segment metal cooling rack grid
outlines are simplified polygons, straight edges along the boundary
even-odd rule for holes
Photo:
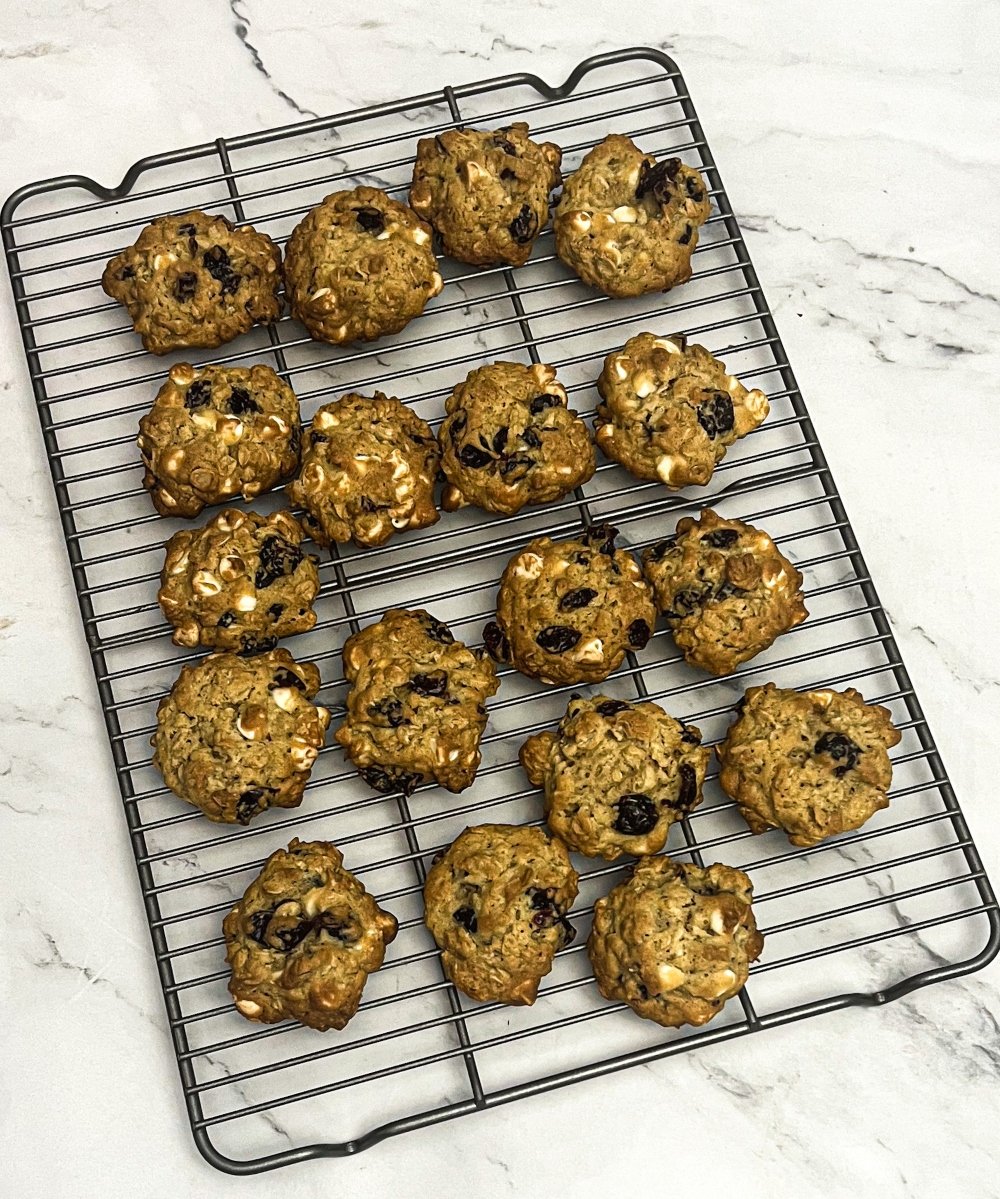
[[[986,964],[1000,946],[997,906],[844,513],[680,73],[661,53],[637,48],[587,60],[557,89],[528,74],[513,76],[145,159],[113,190],[73,176],[24,187],[6,202],[0,221],[27,358],[127,818],[191,1125],[200,1151],[218,1168],[245,1174],[314,1156],[352,1153],[388,1136],[616,1069],[848,1005],[877,1003]],[[893,805],[858,832],[811,850],[794,849],[777,833],[753,839],[711,781],[702,807],[675,830],[667,852],[748,868],[767,945],[744,993],[705,1029],[668,1032],[599,999],[583,951],[593,902],[622,876],[622,867],[582,860],[576,943],[560,953],[533,1009],[470,1003],[445,982],[421,922],[420,885],[427,861],[466,824],[484,820],[539,821],[540,804],[515,761],[523,737],[558,720],[571,687],[543,689],[509,670],[492,704],[480,776],[460,797],[423,787],[409,798],[372,796],[330,746],[321,755],[300,810],[266,814],[249,829],[218,829],[173,801],[150,766],[148,742],[157,704],[190,654],[173,648],[154,599],[163,543],[177,525],[154,514],[141,487],[134,428],[170,363],[147,356],[98,282],[103,263],[156,215],[198,206],[251,221],[283,242],[296,220],[330,190],[364,181],[405,197],[416,137],[461,123],[496,124],[520,118],[565,147],[567,170],[606,132],[629,132],[647,151],[681,153],[708,176],[716,209],[701,238],[693,281],[667,296],[612,302],[585,289],[556,261],[547,231],[526,268],[474,271],[443,259],[446,290],[401,336],[352,350],[319,346],[288,319],[227,346],[214,361],[269,361],[296,388],[307,420],[319,404],[350,389],[394,391],[438,424],[444,395],[473,366],[496,357],[553,363],[579,409],[591,411],[602,356],[645,327],[694,335],[773,402],[770,420],[731,452],[706,490],[680,495],[633,480],[608,463],[574,497],[512,518],[492,519],[468,510],[375,550],[342,549],[323,565],[318,627],[288,646],[323,669],[322,701],[339,713],[345,696],[338,651],[349,633],[393,605],[428,606],[468,641],[478,641],[503,564],[515,548],[541,532],[570,534],[590,520],[612,519],[632,547],[647,545],[704,504],[765,525],[805,573],[810,619],[729,679],[706,678],[683,665],[663,631],[600,689],[621,696],[649,695],[718,741],[744,685],[769,679],[796,687],[851,684],[891,708],[905,738],[894,752]],[[267,855],[293,835],[336,840],[349,865],[400,919],[400,934],[347,1031],[323,1037],[293,1025],[251,1027],[233,1012],[226,990],[219,922]]]

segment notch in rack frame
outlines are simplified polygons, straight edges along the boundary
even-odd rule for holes
[[[106,722],[191,1126],[200,1152],[219,1169],[249,1174],[313,1157],[350,1154],[395,1134],[850,1004],[876,1004],[985,965],[1000,948],[998,908],[828,469],[688,93],[676,64],[655,49],[628,49],[586,60],[560,88],[523,73],[144,159],[112,190],[77,175],[30,184],[9,197],[0,222],[17,312],[81,612]],[[154,515],[141,485],[134,430],[168,365],[145,354],[99,286],[101,266],[155,216],[200,206],[252,222],[282,242],[299,217],[330,191],[364,181],[404,196],[416,139],[462,123],[494,125],[521,118],[565,148],[567,168],[607,132],[629,132],[646,151],[679,153],[707,174],[715,207],[698,248],[692,282],[666,295],[611,302],[581,286],[554,257],[549,228],[525,268],[475,271],[445,260],[445,291],[402,335],[359,348],[320,347],[287,319],[226,346],[213,361],[270,361],[301,397],[304,416],[346,390],[393,390],[436,424],[449,388],[476,364],[503,356],[555,364],[577,408],[589,409],[602,356],[645,327],[697,337],[773,402],[770,420],[731,451],[702,496],[635,482],[610,463],[572,497],[501,520],[466,510],[372,551],[340,547],[323,566],[318,628],[286,644],[323,670],[323,702],[338,712],[345,696],[338,651],[347,635],[392,605],[429,606],[468,640],[478,640],[503,564],[516,547],[542,533],[569,534],[591,519],[612,520],[635,549],[656,540],[676,518],[707,504],[767,527],[805,575],[811,619],[728,679],[706,679],[684,667],[663,631],[601,688],[613,694],[650,697],[719,740],[742,686],[771,679],[789,687],[856,684],[869,700],[889,705],[905,737],[894,753],[893,804],[861,830],[811,849],[794,849],[777,833],[753,839],[712,781],[703,806],[675,828],[667,851],[694,860],[722,860],[750,871],[767,945],[744,993],[705,1029],[666,1031],[600,1000],[587,971],[583,943],[594,899],[622,877],[620,864],[582,862],[577,943],[561,952],[532,1010],[469,1002],[445,981],[419,915],[424,865],[468,822],[539,819],[539,802],[516,765],[522,738],[557,720],[570,688],[542,688],[508,671],[491,707],[481,775],[461,797],[422,787],[411,798],[374,796],[325,749],[298,811],[268,813],[248,829],[209,828],[196,812],[180,811],[151,767],[147,747],[157,704],[190,654],[172,648],[154,598],[163,542],[178,524]],[[400,919],[400,933],[349,1028],[326,1038],[293,1025],[247,1026],[227,1001],[220,919],[268,853],[294,835],[334,839],[351,867]]]

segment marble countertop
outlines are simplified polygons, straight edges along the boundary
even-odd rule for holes
[[[680,62],[894,630],[991,876],[1000,881],[1000,823],[993,807],[993,741],[1000,723],[999,578],[992,516],[1000,507],[995,408],[1000,359],[998,98],[993,47],[1000,39],[997,5],[918,0],[892,5],[771,2],[560,4],[557,0],[368,4],[351,14],[321,0],[35,0],[6,13],[0,32],[0,128],[5,192],[36,178],[76,171],[113,183],[138,156],[518,69],[558,82],[585,55],[631,43],[662,46]],[[1000,1196],[1000,963],[877,1010],[854,1009],[720,1045],[393,1140],[351,1160],[312,1163],[245,1181],[214,1173],[197,1155],[188,1132],[111,765],[7,288],[2,287],[0,385],[6,413],[0,542],[0,852],[3,858],[0,1053],[0,1120],[9,1194],[30,1197],[326,1195],[544,1195],[731,1190],[751,1196]],[[842,415],[848,407],[869,412],[864,438]]]

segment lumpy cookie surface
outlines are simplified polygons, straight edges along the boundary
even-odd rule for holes
[[[168,540],[158,599],[167,620],[174,626],[173,642],[187,647],[204,646],[236,650],[248,653],[272,648],[279,638],[310,630],[317,621],[312,605],[320,587],[315,558],[302,550],[303,528],[287,511],[266,515],[226,508],[197,530],[181,530]]]
[[[430,227],[410,208],[374,188],[360,187],[330,194],[295,227],[287,245],[284,270],[286,290],[293,315],[303,323],[313,338],[334,344],[355,340],[367,341],[402,330],[408,322],[421,313],[427,301],[441,291],[443,285],[432,248]]]
[[[229,653],[213,654],[194,665],[184,667],[167,697],[158,706],[153,760],[170,789],[214,821],[245,824],[268,807],[298,807],[313,764],[322,746],[331,714],[312,702],[320,686],[319,670],[311,663],[297,663],[285,649],[276,649],[245,659]]]
[[[587,948],[599,988],[605,998],[624,1001],[640,1016],[667,1027],[706,1024],[743,987],[748,977],[750,963],[758,958],[764,945],[751,909],[752,885],[743,871],[717,864],[706,867],[677,863],[666,857],[649,857],[639,860],[631,877],[596,902],[592,929]]]
[[[892,771],[888,750],[902,739],[887,708],[866,704],[860,693],[850,688],[842,692],[826,689],[800,692],[767,685],[747,689],[738,718],[717,750],[721,786],[734,800],[755,835],[775,826],[785,831],[793,845],[811,846],[833,835],[859,828],[878,811],[888,806]]]
[[[433,780],[454,793],[470,785],[480,764],[480,740],[487,721],[486,699],[499,688],[493,663],[455,639],[448,627],[423,610],[395,610],[387,611],[380,621],[350,636],[343,650],[345,675],[351,687],[347,699],[347,717],[334,736],[366,782],[376,790],[387,794],[400,789],[407,794],[422,782]]]
[[[534,540],[507,563],[498,592],[496,621],[485,626],[484,641],[495,660],[510,663],[524,674],[548,683],[600,682],[621,664],[627,651],[642,649],[650,638],[656,615],[651,593],[632,554],[614,547],[617,530],[608,525],[591,527],[578,537],[557,543],[546,537]]]
[[[698,243],[698,229],[708,218],[711,206],[702,174],[675,157],[659,161],[639,150],[627,136],[611,135],[588,152],[577,171],[567,179],[554,216],[557,255],[587,283],[616,298],[667,290],[690,279],[692,254]]]
[[[643,573],[652,587],[658,609],[664,614],[676,643],[688,663],[720,676],[729,673],[767,648],[780,636],[805,620],[808,614],[803,602],[801,573],[782,555],[768,534],[738,520],[726,520],[706,508],[698,519],[682,518],[674,536],[647,548],[642,555]]]
[[[248,1019],[270,1024],[288,1018],[318,1030],[343,1029],[356,1012],[368,977],[382,966],[387,945],[397,934],[397,920],[381,908],[354,875],[343,867],[343,854],[330,842],[292,840],[288,847],[272,854],[238,903],[228,912],[223,924],[227,961],[232,971],[229,988],[238,1011]]]
[[[181,215],[159,218],[144,228],[136,242],[110,261],[102,274],[102,290],[125,307],[146,350],[157,355],[184,348],[215,348],[250,330],[257,323],[271,324],[280,314],[281,254],[272,240],[248,225],[236,227],[224,217],[193,211]]]
[[[700,345],[689,345],[681,335],[662,337],[644,332],[628,340],[623,349],[608,355],[597,384],[602,400],[595,417],[596,441],[604,453],[642,480],[659,480],[672,489],[707,484],[728,447],[760,425],[769,413],[769,404],[763,391],[746,389],[736,378],[727,374],[723,365]]]
[[[410,194],[410,205],[439,232],[445,253],[461,262],[484,266],[500,263],[517,266],[526,262],[549,214],[549,194],[560,182],[561,149],[551,143],[534,143],[528,136],[528,124],[521,122],[493,131],[465,129],[448,131],[419,141]]]
[[[150,412],[141,419],[138,445],[146,468],[143,483],[160,515],[197,516],[205,506],[241,496],[251,500],[294,472],[299,460],[300,429],[298,401],[293,391],[267,366],[238,367],[177,365],[171,369],[166,383],[160,388]]]
[[[289,499],[307,510],[301,521],[320,545],[352,540],[360,546],[381,546],[395,531],[426,528],[440,519],[433,497],[440,456],[437,440],[427,423],[396,398],[377,393],[371,399],[352,393],[319,409],[304,436],[302,464],[298,477],[288,486]]]
[[[491,512],[512,515],[528,504],[557,500],[590,478],[596,467],[595,450],[586,426],[577,413],[567,408],[566,393],[550,366],[497,362],[473,370],[446,400],[446,417],[441,428],[442,468],[448,480],[442,506],[449,511],[471,503]]]
[[[442,954],[442,963],[449,980],[475,1000],[531,1005],[536,999],[540,979],[550,972],[555,952],[572,941],[576,931],[565,917],[578,893],[578,877],[563,843],[538,828],[490,824],[467,828],[431,867],[424,886],[425,922]]]
[[[711,750],[701,747],[701,730],[678,722],[655,703],[626,701],[602,695],[589,699],[574,697],[556,731],[539,733],[523,743],[519,758],[531,782],[544,788],[547,825],[572,851],[613,861],[624,854],[644,855],[658,853],[666,843],[671,825],[698,805]]]

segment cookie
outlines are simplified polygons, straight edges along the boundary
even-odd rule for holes
[[[471,503],[490,512],[513,515],[526,505],[559,499],[590,478],[596,469],[595,451],[587,427],[575,411],[568,409],[565,388],[556,380],[554,368],[541,364],[529,365],[499,361],[473,370],[446,400],[446,417],[441,428],[442,468],[447,479],[442,505],[449,512]]]
[[[181,215],[159,218],[143,229],[136,241],[109,262],[102,275],[102,290],[126,308],[145,349],[158,356],[182,348],[215,348],[252,329],[255,324],[270,324],[280,316],[281,254],[272,239],[247,225],[236,227],[224,217],[193,211]]]
[[[288,488],[289,499],[306,510],[301,523],[320,546],[353,540],[359,546],[380,546],[396,531],[426,528],[440,519],[433,496],[440,458],[438,443],[428,424],[397,399],[378,392],[372,399],[352,393],[320,408],[305,433],[301,471]]]
[[[494,660],[510,663],[522,673],[546,683],[600,682],[620,665],[628,651],[642,649],[649,640],[656,615],[652,595],[632,555],[614,547],[617,530],[607,524],[590,527],[579,536],[559,543],[544,536],[531,542],[508,562],[502,577],[497,600],[496,620],[484,628],[484,641]]]
[[[455,986],[475,1000],[527,1005],[535,1002],[540,980],[550,972],[555,952],[572,941],[576,931],[565,917],[578,892],[578,877],[563,843],[538,828],[488,824],[465,829],[431,867],[424,888],[425,922],[441,952],[444,971]]]
[[[519,122],[494,131],[457,129],[419,140],[410,193],[410,205],[438,231],[445,253],[460,261],[481,267],[500,263],[518,267],[528,261],[536,238],[549,219],[549,192],[560,183],[561,149],[552,143],[537,144],[528,138],[529,125]]]
[[[892,772],[888,750],[902,740],[887,708],[866,704],[861,694],[850,687],[843,692],[827,689],[800,692],[767,685],[747,689],[737,718],[717,752],[721,768],[719,780],[724,791],[734,799],[754,835],[775,827],[783,829],[794,846],[812,846],[831,836],[860,828],[874,813],[888,806]]]
[[[141,419],[138,445],[146,468],[143,483],[160,515],[196,517],[205,506],[231,499],[238,494],[249,501],[295,472],[299,460],[300,428],[298,398],[269,366],[238,367],[177,365],[171,368],[167,381],[160,389],[149,412]]]
[[[289,1018],[317,1030],[343,1029],[357,1011],[368,976],[381,968],[387,946],[397,934],[397,919],[380,908],[353,874],[343,868],[343,855],[331,842],[292,840],[287,849],[277,849],[223,921],[227,963],[232,971],[229,987],[239,1013],[251,1020],[270,1024]]]
[[[196,664],[184,667],[169,693],[158,706],[153,760],[171,791],[216,822],[248,824],[255,815],[271,807],[291,808],[299,805],[314,762],[323,745],[330,716],[328,710],[311,702],[320,687],[320,672],[312,663],[297,663],[285,649],[275,649],[246,659],[230,653],[214,653]]]
[[[430,227],[405,205],[394,200],[376,188],[362,187],[330,194],[295,227],[287,244],[284,269],[285,287],[292,314],[300,320],[314,339],[336,344],[356,340],[367,341],[402,330],[408,322],[421,313],[427,301],[441,292],[443,284],[432,248]]]
[[[655,703],[627,701],[600,695],[590,698],[572,697],[556,732],[546,731],[529,738],[520,749],[520,761],[532,783],[543,788],[548,827],[573,851],[614,861],[624,854],[642,855],[659,853],[667,842],[670,826],[702,802],[701,790],[711,751],[701,747],[701,730],[678,722]]]
[[[343,649],[345,675],[349,685],[346,720],[334,735],[369,786],[380,792],[410,794],[419,783],[432,780],[453,792],[460,792],[471,784],[481,761],[479,743],[487,721],[486,701],[499,687],[492,662],[458,642],[447,627],[424,610],[388,610],[380,621],[350,636]]]
[[[683,518],[677,525],[675,535],[646,549],[642,555],[643,573],[652,587],[657,607],[665,616],[675,642],[689,664],[720,676],[729,673],[767,648],[780,636],[804,621],[809,616],[803,602],[801,573],[782,555],[768,534],[738,520],[723,519],[710,509],[704,509],[698,520]]]
[[[312,629],[317,619],[312,605],[320,586],[315,558],[299,548],[304,534],[298,522],[285,510],[266,516],[229,508],[220,512],[199,529],[176,532],[168,541],[158,598],[163,613],[174,629],[174,644],[191,647],[198,645],[251,653],[273,648],[277,639]]]
[[[703,867],[678,863],[664,857],[641,858],[631,877],[596,902],[588,951],[600,992],[605,998],[625,1002],[636,1014],[666,1027],[699,1026],[711,1020],[746,983],[750,963],[758,958],[764,946],[751,909],[752,885],[745,872],[718,864]]]
[[[700,345],[688,345],[682,334],[663,337],[644,332],[628,340],[624,348],[607,356],[597,386],[603,402],[596,408],[595,438],[602,451],[639,479],[662,482],[671,489],[707,484],[728,447],[758,427],[770,413],[767,398],[760,390],[749,391]]]
[[[613,297],[629,297],[672,288],[691,278],[691,256],[698,243],[698,229],[708,218],[711,206],[706,185],[699,171],[682,163],[677,156],[659,161],[639,150],[628,137],[612,134],[588,152],[577,171],[567,179],[554,216],[556,251],[562,260],[586,283]]]

